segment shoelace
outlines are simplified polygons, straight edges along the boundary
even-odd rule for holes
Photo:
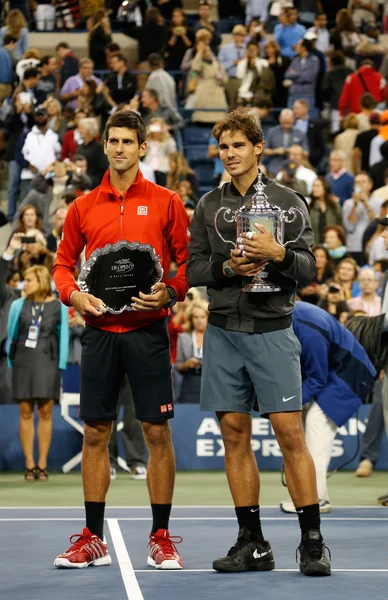
[[[151,541],[160,545],[163,549],[164,554],[167,556],[174,556],[174,553],[177,552],[175,545],[182,543],[183,539],[181,536],[168,536],[170,537],[165,537],[151,538]]]
[[[249,543],[251,543],[244,539],[238,539],[235,544],[235,545],[231,547],[227,555],[227,556],[231,556],[237,553]]]
[[[308,545],[304,544],[301,543],[296,550],[296,562],[298,562],[298,552],[301,553],[301,548],[303,545],[307,552],[310,557],[320,559],[322,556],[322,542],[316,543],[313,542]],[[329,548],[325,545],[324,544],[324,548],[328,551],[329,557],[330,561],[331,559],[331,552]]]
[[[77,548],[81,547],[81,546],[86,543],[91,539],[88,537],[84,536],[81,534],[74,534],[70,536],[69,540],[71,544],[71,547],[66,551],[69,552],[73,549],[74,551],[74,546],[77,546]],[[74,537],[74,542],[73,540]]]

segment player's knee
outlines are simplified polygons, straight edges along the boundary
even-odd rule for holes
[[[143,423],[143,429],[147,446],[150,447],[164,446],[171,443],[171,439],[170,428],[168,422],[161,423]]]
[[[306,449],[305,440],[304,436],[303,431],[300,427],[296,426],[287,428],[276,433],[278,442],[281,449],[283,453],[291,453],[303,451]]]
[[[92,448],[102,447],[104,448],[108,446],[112,428],[112,423],[100,423],[99,424],[93,423],[94,424],[88,423],[90,424],[85,423],[84,430],[84,446]]]
[[[221,429],[222,427],[222,436],[226,451],[235,451],[240,448],[250,447],[251,433],[250,429],[247,428],[244,423],[231,419],[227,420],[223,419]]]

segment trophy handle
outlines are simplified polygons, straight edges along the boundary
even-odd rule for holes
[[[217,222],[218,218],[222,211],[223,213],[224,211],[224,220],[229,223],[231,223],[235,221],[236,217],[236,212],[232,211],[232,209],[224,207],[220,207],[217,211],[214,216],[214,224],[216,232],[221,239],[224,243],[231,244],[235,249],[237,246],[233,241],[224,239],[220,232],[218,228]],[[232,215],[231,218],[227,218],[227,215]]]
[[[285,247],[290,244],[299,241],[302,235],[305,230],[308,223],[307,222],[306,216],[303,210],[298,207],[292,207],[287,211],[283,213],[282,218],[285,223],[290,223],[294,222],[297,216],[297,212],[301,216],[302,222],[302,227],[297,237],[293,240],[288,241],[282,245]],[[287,214],[293,215],[289,218]]]

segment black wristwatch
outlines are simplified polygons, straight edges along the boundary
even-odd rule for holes
[[[175,305],[177,302],[177,294],[174,288],[170,286],[167,286],[166,288],[170,296],[170,300],[165,304],[165,308],[169,308],[172,309]]]

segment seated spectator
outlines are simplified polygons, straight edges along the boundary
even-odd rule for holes
[[[59,79],[59,84],[61,88],[70,77],[76,76],[79,70],[79,62],[78,58],[74,55],[70,47],[67,42],[60,42],[56,47],[56,51],[58,58],[60,66]]]
[[[23,77],[22,82],[14,89],[13,96],[15,99],[18,95],[23,94],[20,100],[22,104],[36,104],[35,91],[36,87],[38,84],[40,76],[38,68],[32,67],[26,69],[23,73]]]
[[[319,302],[321,295],[326,293],[326,289],[324,285],[327,281],[333,278],[334,272],[334,264],[326,247],[317,245],[312,250],[316,260],[316,272],[313,279],[309,285],[299,290],[299,294],[303,301],[305,301],[315,305]]]
[[[97,87],[102,84],[101,80],[93,74],[94,64],[90,58],[83,58],[79,63],[79,69],[78,74],[70,77],[66,80],[59,94],[60,100],[65,103],[69,102],[72,109],[80,108],[77,104],[78,97],[85,92],[85,83],[94,81]]]
[[[359,265],[363,265],[365,261],[362,244],[363,235],[367,226],[373,221],[376,215],[370,204],[370,199],[372,187],[372,182],[368,174],[362,172],[355,176],[354,185],[354,190],[351,198],[345,201],[342,208],[342,215],[343,223],[347,236],[347,248],[349,253],[356,261]]]
[[[303,37],[306,31],[305,27],[297,22],[298,18],[298,11],[293,7],[288,7],[281,11],[279,18],[279,22],[274,29],[274,36],[276,41],[279,45],[281,50],[281,54],[291,58],[295,57],[296,53],[295,47]]]
[[[351,68],[345,65],[345,57],[342,51],[334,51],[329,54],[329,70],[325,73],[322,85],[322,99],[328,102],[330,108],[331,128],[331,133],[334,134],[340,130],[340,115],[338,107],[344,83],[348,76],[353,72]]]
[[[360,103],[361,110],[358,114],[358,128],[360,132],[369,130],[370,126],[370,116],[374,113],[376,109],[377,103],[373,96],[369,93],[365,93],[361,96]]]
[[[48,480],[47,467],[47,459],[50,446],[52,430],[52,411],[55,401],[59,402],[60,392],[60,369],[66,369],[69,338],[67,308],[56,298],[52,295],[50,271],[42,266],[35,266],[25,271],[25,288],[26,298],[15,300],[11,305],[8,322],[8,334],[10,345],[8,353],[8,363],[12,370],[12,391],[13,399],[20,404],[20,436],[25,462],[25,480],[30,481],[36,480],[43,481]],[[36,463],[34,459],[34,406],[37,401],[38,407],[38,427],[39,457]],[[39,335],[33,335],[31,322],[38,322]]]
[[[249,102],[253,100],[271,100],[272,96],[275,91],[276,85],[275,78],[272,69],[269,68],[268,62],[264,59],[259,58],[259,47],[256,41],[250,41],[247,46],[245,57],[239,61],[236,74],[237,78],[241,80],[241,85],[238,91],[238,103]]]
[[[166,28],[163,23],[160,12],[157,7],[149,7],[145,14],[145,20],[143,25],[139,27],[133,27],[130,31],[130,36],[138,40],[138,59],[140,63],[146,61],[148,56],[153,53],[160,53],[166,46],[168,38],[168,33]]]
[[[76,152],[81,141],[81,136],[78,128],[79,122],[83,119],[87,117],[87,113],[81,109],[76,111],[73,122],[74,128],[66,132],[63,138],[62,145],[61,156],[61,160],[65,160],[67,159],[72,160]]]
[[[35,11],[34,15],[35,19],[36,27],[38,31],[53,31],[55,26],[56,9],[55,5],[48,2],[48,0],[35,0],[34,7],[35,7]]]
[[[29,204],[25,204],[18,214],[18,218],[15,224],[13,231],[16,233],[21,233],[26,236],[29,235],[30,231],[38,229],[38,230],[42,230],[42,219],[40,215],[36,206]]]
[[[338,264],[347,254],[346,241],[346,236],[345,231],[343,227],[338,225],[331,225],[326,227],[323,236],[324,241],[324,245],[327,249],[332,260],[334,264]]]
[[[26,21],[22,12],[17,9],[9,11],[5,20],[5,25],[0,30],[0,46],[4,46],[4,39],[6,35],[10,35],[16,39],[15,54],[17,61],[21,59],[28,48],[28,30]]]
[[[324,233],[327,227],[333,225],[337,225],[342,226],[342,221],[341,208],[338,202],[332,195],[330,185],[325,177],[318,177],[315,181],[313,185],[310,204],[310,211],[311,227],[313,231],[315,243],[320,244],[324,243]]]
[[[354,23],[358,29],[365,23],[369,23],[375,21],[379,11],[379,0],[349,0],[348,6],[348,10],[351,12]]]
[[[193,216],[195,208],[198,202],[198,199],[192,190],[190,182],[186,180],[180,181],[178,192],[183,201],[190,223]]]
[[[350,300],[351,298],[356,296],[358,286],[357,284],[357,280],[359,269],[359,267],[354,259],[350,257],[345,257],[336,265],[335,270],[334,281],[340,284],[343,289],[346,301]]]
[[[57,80],[55,74],[57,70],[57,62],[54,56],[47,55],[42,58],[39,66],[40,72],[40,78],[34,92],[37,103],[42,104],[46,101],[49,96],[56,96]]]
[[[35,266],[44,266],[51,272],[54,262],[54,255],[47,250],[47,242],[42,232],[36,228],[28,232],[28,237],[34,238],[35,241],[32,241],[22,245],[20,254],[15,257],[14,264],[15,268],[22,273],[23,278],[25,278],[25,271],[29,268]]]
[[[327,28],[327,15],[324,13],[318,13],[315,18],[313,26],[307,30],[307,33],[311,32],[315,33],[317,37],[316,44],[316,49],[323,53],[325,56],[328,52],[330,47],[330,36],[329,32]]]
[[[221,46],[218,56],[218,60],[228,77],[225,89],[227,95],[229,107],[232,109],[237,106],[237,99],[238,93],[241,83],[237,76],[237,66],[240,60],[244,57],[245,51],[245,41],[247,32],[244,26],[240,25],[236,25],[233,29],[232,34],[233,41]],[[199,49],[197,55],[203,50]]]
[[[93,186],[91,177],[87,174],[88,168],[88,164],[86,158],[81,154],[75,154],[71,163],[65,160],[66,168],[68,173],[70,173],[70,177],[67,183],[67,188],[72,187],[77,196],[82,194],[81,192],[85,193],[85,190],[91,190]]]
[[[185,107],[192,109],[217,109],[213,111],[201,112],[201,110],[194,112],[192,116],[192,121],[204,123],[214,123],[222,117],[228,108],[224,87],[226,76],[222,67],[215,56],[211,52],[210,46],[205,46],[202,51],[197,53],[192,63],[189,86],[189,91],[193,90],[192,95],[188,97]],[[195,85],[190,88],[191,84]]]
[[[175,152],[169,155],[169,172],[167,178],[167,188],[178,193],[181,181],[188,181],[190,184],[193,192],[198,199],[200,196],[198,180],[193,170],[189,166],[185,157],[181,152]]]
[[[141,99],[141,105],[143,110],[142,115],[147,126],[148,126],[152,118],[157,117],[163,118],[167,124],[170,131],[174,132],[184,127],[184,121],[178,112],[170,107],[162,107],[159,102],[159,98],[156,90],[146,89],[142,92]],[[132,99],[137,101],[137,109],[135,101],[133,108],[136,111],[139,107],[139,102],[138,97]]]
[[[185,323],[183,326],[184,333],[178,335],[176,367],[183,376],[178,403],[199,403],[200,395],[202,365],[203,343],[204,334],[206,329],[209,312],[208,313],[208,302],[192,302],[185,314]]]
[[[222,41],[221,34],[218,23],[215,21],[211,21],[210,16],[210,11],[211,3],[206,0],[199,0],[198,13],[199,19],[194,25],[193,29],[195,34],[201,29],[205,29],[211,33],[211,48],[213,53],[217,54],[220,45]]]
[[[289,57],[282,56],[279,44],[273,40],[269,40],[265,47],[265,54],[270,67],[274,74],[276,87],[272,96],[273,106],[281,108],[287,106],[288,100],[288,88],[283,85],[285,77],[285,73],[289,66],[291,61]]]
[[[145,89],[151,89],[157,92],[160,105],[163,107],[168,107],[174,110],[176,107],[177,101],[176,84],[174,79],[163,67],[163,60],[161,54],[153,53],[148,57],[147,61],[150,67],[151,72],[146,83]]]
[[[104,93],[105,98],[113,108],[122,103],[128,103],[135,96],[137,84],[135,76],[129,70],[127,60],[122,53],[112,54],[110,58],[110,68],[112,72],[107,77],[104,82],[104,85],[107,89],[107,93]]]
[[[60,237],[67,212],[67,208],[63,207],[59,207],[55,212],[52,219],[52,223],[53,227],[51,231],[47,237],[46,235],[47,246],[47,250],[51,253],[56,254],[60,240]]]
[[[25,182],[30,183],[35,174],[42,173],[52,164],[53,164],[60,155],[61,151],[61,146],[59,140],[58,135],[48,127],[48,114],[46,109],[38,106],[34,112],[34,119],[35,125],[25,138],[24,144],[21,151],[25,162],[25,166],[22,170],[21,175],[21,180]]]
[[[334,139],[334,150],[342,152],[345,156],[345,167],[348,173],[353,174],[353,150],[358,133],[358,115],[351,113],[344,118],[343,125],[344,131],[336,135]]]
[[[361,39],[360,35],[358,34],[351,14],[348,9],[342,8],[337,13],[335,19],[336,26],[331,32],[330,41],[334,48],[334,50],[341,50],[345,56],[345,64],[354,71],[356,69],[355,50]]]
[[[162,186],[166,186],[167,178],[167,174],[169,170],[169,156],[176,151],[176,143],[169,133],[168,128],[164,120],[160,118],[152,118],[147,129],[147,152],[143,160],[143,162],[151,167],[155,174],[156,183]]]
[[[307,137],[309,152],[309,162],[316,168],[324,155],[325,151],[325,145],[324,134],[321,122],[309,118],[309,102],[303,99],[299,99],[294,101],[292,108],[295,120],[295,128],[300,129]]]
[[[325,310],[339,321],[342,322],[341,317],[345,314],[349,313],[349,309],[347,303],[344,290],[338,282],[330,281],[324,286],[327,290],[326,293],[323,293],[316,306]]]
[[[347,77],[339,102],[339,111],[342,118],[349,112],[357,114],[361,112],[361,98],[365,92],[370,93],[377,103],[384,102],[387,97],[387,85],[384,78],[374,67],[373,63],[370,59],[366,59],[361,62],[360,68],[354,73]]]
[[[78,127],[82,142],[77,149],[77,154],[85,157],[88,165],[87,174],[91,179],[93,188],[99,186],[103,176],[108,167],[108,163],[102,145],[96,140],[99,135],[99,128],[96,119],[92,118],[85,118],[80,121]]]
[[[363,238],[363,250],[369,265],[376,269],[375,264],[388,260],[388,251],[385,246],[385,241],[383,235],[385,226],[381,225],[381,219],[386,219],[388,214],[388,199],[382,203],[377,219],[373,220],[365,231]]]
[[[303,39],[296,44],[296,52],[298,56],[293,59],[285,74],[285,81],[290,80],[291,84],[289,90],[288,107],[292,107],[296,99],[301,98],[309,102],[309,114],[310,118],[314,118],[318,116],[318,111],[316,107],[316,92],[317,80],[320,66],[318,58],[312,52],[312,44],[308,39]]]
[[[295,163],[297,168],[295,175],[297,180],[305,183],[307,188],[307,197],[310,197],[314,183],[317,178],[317,173],[310,168],[305,166],[305,163],[309,164],[305,158],[305,154],[301,146],[297,145],[289,147],[288,155],[289,159]],[[277,181],[281,179],[280,174],[276,176]]]
[[[180,67],[185,54],[188,49],[193,47],[195,39],[195,35],[191,27],[188,27],[185,14],[181,8],[176,8],[173,12],[171,25],[169,31],[169,35],[167,45],[167,67],[166,65],[167,70],[180,70]],[[152,89],[157,89],[153,84]]]
[[[24,76],[24,72],[28,69],[34,68],[38,70],[41,59],[41,55],[40,51],[36,48],[30,48],[24,53],[23,57],[17,64],[15,70],[16,75],[19,79],[19,82],[22,82]]]
[[[61,143],[67,131],[67,124],[66,120],[62,115],[62,108],[61,104],[57,99],[53,97],[49,97],[44,104],[44,108],[46,108],[48,115],[48,124],[49,128],[57,134]]]
[[[284,186],[288,188],[305,197],[307,196],[307,187],[305,182],[301,180],[298,180],[296,175],[297,169],[297,164],[290,159],[287,159],[283,164],[282,168],[277,178]]]
[[[370,150],[373,139],[378,135],[380,127],[380,114],[377,112],[371,112],[369,119],[369,129],[361,131],[356,138],[352,154],[352,172],[357,173],[361,171],[368,171],[370,160]],[[360,118],[361,112],[359,116]]]
[[[354,176],[347,172],[345,165],[346,160],[346,156],[343,152],[334,150],[330,154],[329,160],[330,172],[327,176],[333,194],[339,198],[340,205],[342,206],[345,200],[351,196],[353,190]]]
[[[290,109],[285,109],[281,111],[279,119],[279,125],[271,128],[269,130],[264,151],[264,156],[270,158],[265,163],[269,171],[275,174],[279,172],[291,146],[296,144],[301,146],[306,152],[308,148],[306,135],[294,127],[294,115]]]
[[[361,291],[361,295],[355,298],[351,298],[347,302],[350,311],[362,311],[366,314],[372,317],[381,314],[382,305],[380,296],[378,296],[377,291],[379,284],[379,280],[376,272],[371,268],[362,268],[359,273],[357,281]]]
[[[107,66],[106,62],[105,47],[112,41],[111,30],[111,26],[108,13],[104,10],[98,10],[88,21],[88,26],[89,30],[88,35],[88,55],[94,63],[94,68],[97,70],[104,70]]]

